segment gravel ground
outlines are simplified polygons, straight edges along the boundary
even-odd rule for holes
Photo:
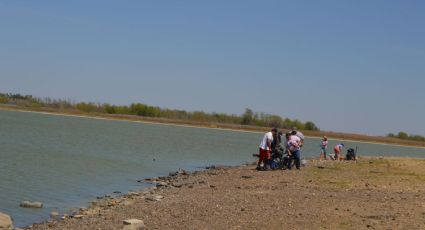
[[[46,222],[28,227],[32,229],[124,229],[123,220],[135,218],[143,221],[146,229],[425,229],[425,160],[405,158],[364,158],[356,162],[338,162],[310,160],[307,166],[299,170],[256,171],[254,164],[236,167],[219,167],[189,174],[183,171],[168,177],[152,178],[152,182],[158,186],[145,191],[128,194],[119,198],[105,198],[94,201],[90,208],[82,211],[73,217],[64,217],[64,220]]]

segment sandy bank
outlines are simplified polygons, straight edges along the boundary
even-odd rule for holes
[[[311,161],[302,170],[261,172],[254,170],[254,166],[221,167],[191,174],[182,173],[167,177],[159,178],[157,188],[147,191],[129,194],[117,199],[110,198],[99,200],[88,210],[83,210],[77,218],[67,218],[62,221],[55,221],[37,225],[31,229],[123,229],[123,220],[134,218],[143,220],[148,229],[425,229],[425,160],[404,158],[365,158],[356,162],[329,162]]]

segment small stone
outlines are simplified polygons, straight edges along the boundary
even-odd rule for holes
[[[157,177],[152,177],[154,178],[147,178],[143,180],[145,181],[149,181],[147,182],[151,181],[149,182],[156,181],[159,179]],[[143,181],[141,180],[140,180],[141,182]]]
[[[169,184],[165,182],[159,181],[160,182],[155,182],[156,186],[159,187],[168,187],[169,185]]]
[[[86,216],[84,215],[74,215],[71,217],[77,219],[81,219]]]
[[[217,169],[217,166],[213,165],[210,166],[205,168],[208,169]]]
[[[133,192],[129,192],[128,195],[131,196],[139,196],[140,194],[141,193]]]
[[[183,175],[188,175],[188,173],[184,170],[180,169],[178,172],[178,174]]]
[[[128,220],[124,220],[123,223],[125,225],[131,225],[140,224],[144,224],[143,220],[135,219],[126,219]]]
[[[176,182],[172,183],[172,186],[175,187],[179,188],[183,186],[183,184],[178,182]]]
[[[138,230],[145,229],[145,225],[143,221],[138,219],[128,219],[123,221],[124,226],[123,230]]]
[[[123,201],[121,204],[121,205],[126,206],[132,205],[134,202],[126,200],[127,201]]]
[[[27,208],[41,208],[43,207],[43,203],[41,202],[36,202],[24,201],[20,203],[20,207]]]
[[[161,201],[164,197],[160,195],[151,195],[153,196],[149,196],[145,197],[145,200],[152,201]]]
[[[53,211],[50,213],[50,217],[53,219],[59,219],[59,214],[60,216],[59,212],[55,211]]]
[[[153,197],[157,200],[161,200],[165,197],[161,195],[157,195]]]

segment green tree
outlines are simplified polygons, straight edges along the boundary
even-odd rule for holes
[[[263,119],[266,126],[271,127],[278,127],[278,128],[282,127],[282,124],[283,122],[281,117],[276,115],[265,115]]]
[[[389,133],[387,136],[388,137],[393,137],[393,138],[397,136],[393,133]]]
[[[409,137],[409,135],[405,132],[400,131],[398,134],[398,138],[403,139],[408,139]]]
[[[93,103],[88,103],[83,102],[76,104],[76,108],[81,111],[86,112],[96,112],[97,110],[97,106]]]
[[[254,114],[252,110],[248,108],[247,107],[243,115],[242,116],[242,124],[247,125],[249,125],[253,123],[254,119]]]
[[[319,131],[319,128],[311,121],[307,121],[305,124],[305,130],[318,131]]]

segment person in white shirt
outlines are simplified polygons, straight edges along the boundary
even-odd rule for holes
[[[293,130],[295,131],[292,131],[288,141],[288,145],[289,155],[290,155],[293,160],[294,158],[296,168],[299,169],[300,169],[301,161],[300,157],[301,151],[300,151],[302,144],[302,139],[297,135],[297,131]],[[289,169],[291,169],[292,165],[291,164],[291,160],[289,160],[287,167]]]
[[[258,170],[263,169],[267,169],[268,162],[270,159],[271,144],[273,140],[273,136],[275,136],[277,132],[277,130],[278,129],[274,128],[269,132],[265,133],[265,134],[262,139],[259,146],[259,160],[257,166],[257,168]],[[261,168],[261,164],[263,163],[263,168]]]
[[[301,143],[300,147],[302,147],[304,144],[304,140],[305,138],[303,133],[299,131],[298,131],[296,127],[292,127],[294,128],[292,129],[291,133],[295,133],[293,132],[297,133],[295,135],[299,137],[301,141]]]

